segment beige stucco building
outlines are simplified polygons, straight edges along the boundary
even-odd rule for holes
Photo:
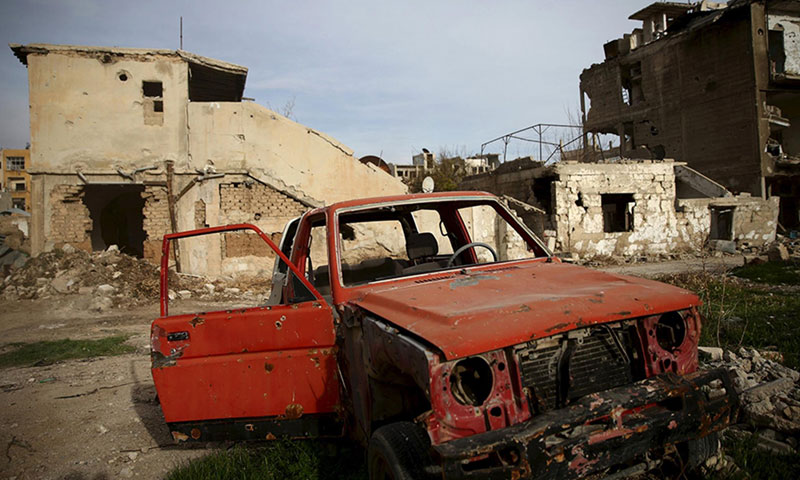
[[[67,244],[87,250],[99,250],[116,243],[123,251],[153,260],[159,257],[161,237],[168,232],[241,222],[254,223],[271,235],[280,232],[286,220],[313,206],[351,198],[405,193],[406,187],[397,179],[375,167],[360,163],[345,144],[243,98],[247,68],[181,51],[32,44],[10,46],[29,72],[31,155],[28,171],[31,177],[32,247],[34,254]],[[193,273],[226,274],[268,267],[268,259],[256,257],[250,237],[242,233],[201,240],[184,240],[180,248],[182,270]]]

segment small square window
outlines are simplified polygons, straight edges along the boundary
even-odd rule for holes
[[[143,95],[146,97],[157,98],[161,98],[163,94],[163,89],[162,82],[143,81]]]
[[[163,101],[161,100],[157,100],[153,102],[153,108],[154,112],[163,112]]]

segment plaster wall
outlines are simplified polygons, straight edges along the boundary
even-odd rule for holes
[[[767,18],[768,28],[773,30],[780,26],[783,31],[783,37],[785,57],[785,72],[792,75],[800,75],[800,17],[784,15],[768,14]]]
[[[327,204],[354,198],[402,194],[407,192],[406,186],[398,179],[371,165],[364,165],[354,158],[350,149],[329,136],[297,123],[255,103],[215,102],[194,102],[189,105],[189,158],[185,169],[202,168],[210,163],[219,171],[242,170],[257,179],[264,178],[276,183],[279,188],[302,200]]]
[[[162,162],[167,159],[179,160],[185,156],[187,142],[186,127],[186,107],[188,100],[188,65],[179,58],[156,55],[129,57],[100,54],[94,57],[62,52],[52,52],[48,54],[28,54],[31,137],[31,173],[74,173],[79,170],[86,174],[115,172],[116,166],[126,171]],[[145,125],[145,101],[142,88],[142,81],[161,81],[163,86],[163,125]]]

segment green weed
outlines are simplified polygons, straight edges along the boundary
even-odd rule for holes
[[[321,440],[311,441],[296,441],[282,440],[267,444],[246,446],[237,445],[230,449],[216,452],[178,467],[167,475],[166,480],[208,480],[224,478],[243,480],[326,480],[330,479],[357,480],[366,480],[366,467],[361,449],[348,444],[343,446]]]
[[[728,276],[716,276],[705,273],[692,273],[667,276],[661,280],[693,291],[700,296],[703,304],[700,310],[705,319],[700,341],[701,345],[717,346],[736,351],[741,345],[758,348],[775,347],[783,354],[787,366],[797,369],[800,365],[800,296],[797,292],[777,290],[773,287],[749,284],[737,278]]]
[[[768,262],[763,264],[753,265],[748,265],[734,269],[732,273],[736,276],[756,282],[777,285],[800,285],[800,265],[790,262]]]
[[[39,366],[48,365],[60,361],[70,359],[117,355],[134,352],[136,347],[124,344],[129,336],[123,335],[118,335],[96,340],[73,340],[67,339],[52,341],[43,341],[31,343],[17,343],[9,345],[10,348],[0,355],[0,368],[16,366]]]
[[[758,441],[756,434],[745,438],[736,440],[725,440],[723,443],[726,453],[733,458],[736,465],[741,471],[724,478],[728,480],[760,479],[767,480],[779,480],[795,478],[800,478],[800,453],[786,454],[775,454],[757,448]],[[713,475],[712,478],[722,480],[722,475]]]

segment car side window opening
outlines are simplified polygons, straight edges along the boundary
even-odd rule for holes
[[[347,286],[360,285],[375,281],[447,269],[452,267],[544,256],[545,252],[531,240],[530,245],[517,230],[518,226],[510,225],[494,206],[486,202],[470,204],[440,202],[423,205],[395,205],[339,214],[339,251],[343,284]]]

